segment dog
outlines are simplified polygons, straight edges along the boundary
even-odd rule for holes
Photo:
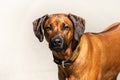
[[[103,31],[98,33],[88,32],[84,33],[85,27],[85,20],[82,18],[73,14],[55,14],[47,15],[47,14],[40,18],[39,18],[33,22],[33,29],[36,36],[39,40],[41,43],[43,40],[45,35],[46,40],[49,44],[49,47],[52,52],[54,60],[54,61],[58,66],[58,76],[59,80],[116,80],[118,75],[120,71],[120,22],[115,23],[113,24]]]

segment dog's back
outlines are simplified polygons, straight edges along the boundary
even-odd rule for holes
[[[89,53],[91,53],[92,57],[92,61],[94,64],[92,65],[97,66],[96,64],[102,65],[98,67],[100,68],[99,69],[103,72],[101,72],[103,76],[104,75],[106,78],[104,79],[108,79],[108,78],[113,75],[117,75],[120,71],[120,23],[116,23],[114,24],[113,24],[103,31],[99,33],[86,33],[82,35],[83,39],[80,40],[87,40],[87,43],[89,47],[90,45],[89,50],[88,54]],[[95,68],[97,68],[96,66]]]

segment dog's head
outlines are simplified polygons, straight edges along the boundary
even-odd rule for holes
[[[44,37],[45,34],[45,37],[49,44],[49,48],[53,51],[59,52],[67,49],[68,46],[73,40],[78,41],[79,41],[79,40],[81,36],[84,32],[85,28],[85,20],[82,18],[72,14],[55,14],[51,15],[46,15],[38,19],[33,22],[33,26],[34,32],[36,36],[40,41],[41,42],[43,41]]]

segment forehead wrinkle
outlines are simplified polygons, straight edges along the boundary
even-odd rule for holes
[[[66,22],[69,26],[73,27],[73,25],[72,21],[68,20],[70,19],[65,19],[65,24]]]
[[[66,23],[71,26],[73,25],[71,21],[65,16],[61,15],[52,15],[52,17],[51,15],[47,21],[46,20],[45,26],[52,24],[56,24],[53,26],[58,26],[63,25],[60,23]]]
[[[69,26],[73,26],[73,23],[72,22],[68,17],[64,16],[58,16],[56,17],[59,24],[59,21],[61,25],[61,23],[65,23],[69,25]]]
[[[54,19],[50,22],[53,23],[55,23],[56,26],[58,26],[62,23],[64,23],[64,19],[62,17],[56,16],[52,18]]]
[[[48,24],[57,23],[59,22],[59,18],[56,16],[57,17],[52,17],[48,20]]]

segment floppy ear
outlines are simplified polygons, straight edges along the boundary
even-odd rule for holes
[[[44,38],[44,34],[43,27],[44,23],[48,16],[49,15],[46,15],[42,17],[37,19],[34,21],[33,22],[33,27],[34,33],[39,40],[41,42],[42,42]]]
[[[84,32],[85,28],[85,20],[82,18],[72,14],[68,14],[69,19],[73,22],[74,30],[74,36],[75,40],[79,41],[80,38]]]

